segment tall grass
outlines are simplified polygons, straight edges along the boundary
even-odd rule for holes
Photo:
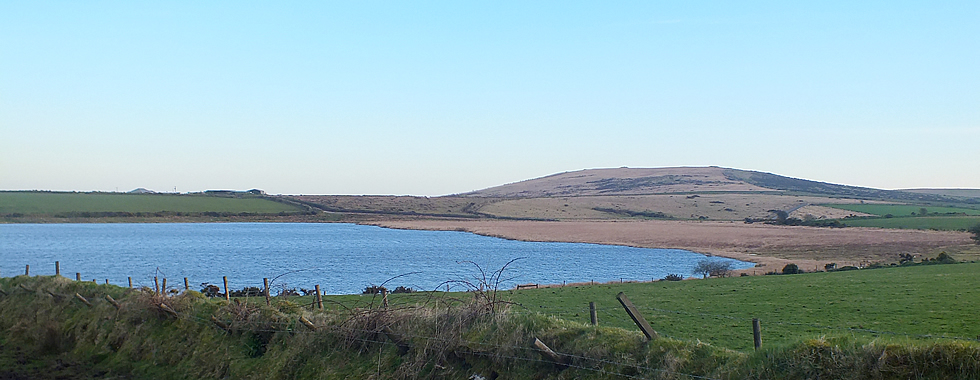
[[[17,347],[53,367],[58,363],[74,362],[80,373],[100,373],[105,377],[204,379],[464,378],[477,374],[487,378],[588,379],[623,378],[656,379],[716,378],[721,379],[762,378],[977,378],[980,344],[968,342],[897,344],[830,338],[806,341],[753,353],[733,351],[698,342],[663,338],[648,342],[637,332],[611,327],[596,327],[538,314],[512,313],[504,303],[491,308],[471,293],[388,309],[378,307],[328,311],[312,310],[288,300],[278,300],[270,306],[238,301],[211,300],[191,291],[168,297],[106,285],[77,282],[58,277],[18,277],[1,279],[0,329],[4,347]],[[530,345],[536,337],[563,356],[564,364],[553,363]],[[102,300],[107,293],[121,302],[119,310]],[[73,299],[74,292],[89,298],[92,308]],[[163,302],[178,312],[176,318],[161,310]],[[31,371],[15,362],[8,371]],[[315,325],[312,329],[299,321],[301,317]]]

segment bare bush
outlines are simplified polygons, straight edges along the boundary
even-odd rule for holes
[[[707,259],[703,259],[696,264],[692,270],[693,274],[701,275],[705,278],[712,277],[727,277],[730,273],[732,269],[732,263],[728,261]]]

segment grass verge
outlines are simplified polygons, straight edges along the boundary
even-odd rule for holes
[[[60,363],[75,363],[80,378],[93,374],[109,378],[282,379],[385,378],[467,378],[474,374],[489,378],[580,379],[630,378],[649,379],[707,378],[711,379],[880,378],[977,378],[980,374],[980,343],[961,341],[888,342],[851,337],[828,337],[802,340],[751,352],[735,351],[698,341],[661,338],[646,343],[639,332],[608,326],[597,327],[537,313],[522,313],[498,307],[492,309],[468,292],[429,299],[423,303],[310,311],[295,300],[275,300],[270,304],[207,299],[192,290],[173,297],[56,277],[17,277],[0,279],[0,328],[4,353],[15,350],[35,361],[10,361],[8,371],[13,377],[21,373],[47,373]],[[553,362],[530,345],[536,337],[558,352],[562,364]],[[107,294],[119,302],[118,309],[105,298]],[[79,294],[92,304],[88,307],[74,294]]]

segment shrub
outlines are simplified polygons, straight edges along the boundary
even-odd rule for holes
[[[412,293],[416,291],[412,288],[408,288],[403,286],[397,286],[391,293],[395,294],[400,293]]]
[[[704,278],[711,277],[724,277],[728,275],[731,270],[732,263],[728,261],[705,259],[698,262],[693,269],[692,273],[700,275]]]
[[[782,270],[783,275],[784,274],[794,274],[803,273],[795,263],[790,263],[785,266]]]
[[[914,257],[914,255],[906,253],[899,254],[900,258],[899,263],[903,265],[909,263],[913,263]]]
[[[829,272],[837,269],[837,264],[835,263],[827,263],[829,264],[825,264],[825,270]]]
[[[663,278],[665,279],[663,280],[670,281],[679,281],[683,280],[683,276],[676,274],[669,274]]]
[[[376,294],[380,294],[383,290],[385,291],[387,290],[384,286],[380,286],[370,285],[372,286],[367,286],[362,292],[362,294],[371,295]]]
[[[206,283],[201,284],[202,288],[201,293],[208,297],[212,297],[210,298],[221,296],[220,289],[218,286],[212,284]]]
[[[969,232],[973,235],[971,238],[975,243],[976,244],[980,245],[980,223],[979,223],[967,229],[967,232]]]
[[[233,291],[229,292],[231,297],[259,297],[264,296],[264,291],[257,287],[246,287],[241,290]]]
[[[934,260],[934,262],[941,264],[953,264],[958,262],[950,256],[945,252],[941,252]]]

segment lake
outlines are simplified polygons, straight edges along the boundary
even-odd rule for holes
[[[0,276],[23,275],[26,264],[31,266],[31,275],[53,275],[56,261],[60,261],[61,275],[74,279],[76,271],[85,280],[127,286],[127,277],[132,277],[135,286],[152,286],[154,276],[167,278],[172,285],[183,287],[183,277],[189,278],[192,289],[200,290],[202,282],[221,285],[222,276],[228,276],[230,289],[262,285],[262,278],[274,279],[272,290],[282,287],[311,289],[317,283],[326,294],[358,294],[367,286],[384,284],[390,289],[400,286],[421,290],[444,290],[448,281],[453,290],[466,290],[459,281],[479,282],[484,272],[488,278],[513,260],[501,274],[500,289],[526,283],[554,284],[594,281],[598,282],[660,279],[671,273],[689,276],[694,265],[707,256],[688,251],[673,249],[651,249],[578,243],[525,242],[482,236],[466,232],[401,230],[351,224],[322,223],[167,223],[163,224],[0,224]],[[732,262],[735,269],[751,268],[755,264],[724,258],[712,258]]]

